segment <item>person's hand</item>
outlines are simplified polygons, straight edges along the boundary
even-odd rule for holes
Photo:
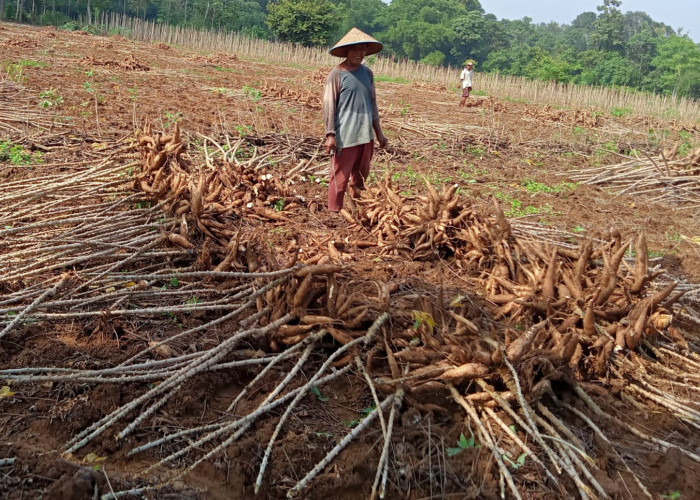
[[[335,136],[331,134],[326,136],[325,144],[324,145],[325,149],[328,154],[335,154],[337,147],[336,140]]]
[[[377,139],[380,148],[385,148],[388,142],[388,140],[386,136],[382,133],[381,133],[377,135]]]

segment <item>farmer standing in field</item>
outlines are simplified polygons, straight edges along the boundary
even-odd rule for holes
[[[349,183],[351,190],[351,198],[359,196],[359,192],[365,187],[364,182],[369,173],[371,160],[373,155],[375,134],[380,147],[386,147],[387,139],[382,132],[376,100],[373,72],[362,63],[365,56],[377,53],[382,49],[383,45],[375,39],[354,27],[329,51],[331,55],[345,58],[340,64],[331,70],[326,81],[323,99],[323,107],[325,134],[325,149],[331,156],[328,196],[328,210],[337,213],[342,209],[345,192]]]
[[[472,61],[469,60],[465,62],[465,69],[463,69],[460,75],[460,79],[462,91],[462,95],[461,100],[459,106],[464,107],[467,99],[469,96],[472,89],[473,65]]]

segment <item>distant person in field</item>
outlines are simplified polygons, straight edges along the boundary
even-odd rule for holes
[[[365,56],[377,53],[384,47],[380,42],[354,27],[329,51],[331,55],[344,58],[342,62],[331,70],[326,81],[323,99],[323,109],[325,133],[325,149],[331,156],[328,196],[328,209],[332,212],[338,212],[342,209],[345,192],[349,185],[351,189],[351,198],[359,196],[360,191],[365,188],[365,180],[369,173],[371,160],[373,155],[375,134],[380,148],[386,147],[387,139],[382,131],[377,105],[373,73],[368,67],[362,64]]]
[[[467,99],[471,93],[472,87],[472,81],[474,72],[473,69],[473,61],[466,61],[465,66],[460,75],[460,80],[462,92],[461,100],[459,106],[464,107]]]

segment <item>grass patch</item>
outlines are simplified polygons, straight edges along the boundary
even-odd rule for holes
[[[521,186],[529,193],[533,195],[539,193],[561,193],[575,190],[578,185],[575,183],[566,182],[560,183],[554,186],[550,186],[544,183],[543,183],[529,179],[522,180]]]
[[[550,215],[554,214],[554,209],[548,203],[543,206],[524,205],[521,201],[508,194],[501,191],[496,191],[494,194],[495,198],[502,202],[505,206],[504,213],[507,217],[514,217],[512,218],[534,215]]]
[[[402,77],[392,77],[379,75],[375,75],[375,82],[384,82],[402,84],[409,84],[410,82],[406,78]]]
[[[0,162],[8,162],[13,165],[26,165],[39,163],[42,161],[40,152],[35,152],[27,151],[21,144],[15,144],[10,141],[0,142]]]
[[[613,117],[620,118],[627,116],[630,116],[633,112],[631,108],[625,107],[613,107],[610,109],[610,113]]]

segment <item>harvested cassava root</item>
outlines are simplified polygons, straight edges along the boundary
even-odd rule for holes
[[[374,492],[395,491],[397,467],[389,466],[401,411],[409,407],[424,415],[451,415],[463,408],[468,426],[491,462],[480,473],[497,477],[516,499],[534,477],[558,496],[605,497],[607,484],[598,480],[605,475],[616,480],[618,469],[632,477],[641,492],[647,491],[599,427],[608,421],[663,451],[673,445],[594,403],[580,388],[599,387],[613,379],[627,402],[649,401],[693,427],[700,424],[692,399],[662,394],[671,385],[691,392],[698,361],[686,358],[684,333],[675,325],[674,304],[681,297],[674,282],[657,285],[659,271],[650,267],[643,233],[630,242],[613,232],[605,243],[586,243],[574,250],[517,237],[497,206],[472,204],[458,195],[455,185],[438,189],[428,185],[424,196],[405,197],[387,181],[362,193],[356,213],[345,215],[363,230],[363,249],[387,260],[442,261],[477,286],[464,291],[433,283],[350,281],[348,265],[335,264],[332,254],[313,265],[250,249],[256,245],[252,222],[278,222],[257,212],[282,196],[290,204],[296,200],[253,161],[240,161],[234,146],[215,158],[205,151],[189,154],[178,129],[164,137],[147,128],[140,142],[142,167],[134,183],[140,200],[145,193],[168,211],[162,235],[143,227],[162,215],[155,206],[133,221],[150,239],[124,239],[130,225],[118,228],[108,259],[98,267],[93,256],[63,283],[57,275],[27,292],[17,288],[0,313],[0,320],[15,342],[24,334],[24,319],[72,323],[76,318],[105,316],[95,331],[106,330],[128,316],[163,324],[163,315],[197,315],[198,322],[174,333],[167,328],[133,358],[111,367],[109,360],[89,371],[75,366],[19,368],[0,372],[0,379],[17,383],[141,384],[111,413],[76,434],[63,450],[77,455],[88,443],[98,449],[105,435],[145,461],[145,450],[162,449],[157,477],[165,483],[181,477],[203,461],[223,452],[265,418],[276,429],[269,442],[255,487],[266,488],[265,469],[300,402],[318,404],[307,392],[354,369],[367,384],[375,407],[288,491],[303,495],[334,457],[371,426],[382,431],[384,446],[378,459]],[[168,429],[156,438],[144,431],[174,397],[197,377],[239,369],[256,370],[252,380],[233,400],[225,415],[202,410],[201,427]],[[27,263],[49,261],[55,242],[47,236],[40,246],[30,241],[32,226],[20,233],[17,227],[1,231],[8,242],[26,241]],[[591,459],[598,450],[568,430],[572,418],[585,423],[613,452],[609,472]],[[147,261],[156,244],[173,246],[175,262]],[[268,376],[273,368],[284,372],[271,387]],[[664,363],[654,363],[634,354],[642,350]],[[118,272],[139,259],[132,273]],[[256,405],[237,405],[245,395]],[[94,219],[100,230],[112,222]],[[632,246],[639,259],[626,260]],[[82,246],[95,243],[89,231]],[[573,397],[559,399],[564,386]],[[325,240],[315,251],[330,251]],[[19,267],[14,273],[21,278],[28,272]],[[161,286],[176,279],[177,287]],[[43,275],[55,269],[39,267]],[[97,206],[95,215],[109,211]],[[693,460],[697,454],[681,450]]]
[[[240,246],[246,246],[244,242],[235,243],[238,237],[236,222],[244,216],[248,218],[278,222],[288,221],[284,211],[277,211],[271,206],[282,206],[288,210],[298,204],[295,196],[290,195],[288,188],[264,168],[250,168],[236,159],[237,150],[232,151],[229,156],[236,161],[207,157],[207,165],[202,167],[193,166],[186,152],[187,148],[177,123],[170,134],[154,133],[150,123],[146,122],[143,132],[138,141],[143,160],[141,170],[134,180],[134,188],[148,194],[158,201],[166,201],[169,214],[177,218],[178,224],[167,237],[175,245],[191,249],[192,239],[204,240],[209,254],[204,256],[206,261],[213,259],[220,261],[219,270],[224,271],[235,265]]]

